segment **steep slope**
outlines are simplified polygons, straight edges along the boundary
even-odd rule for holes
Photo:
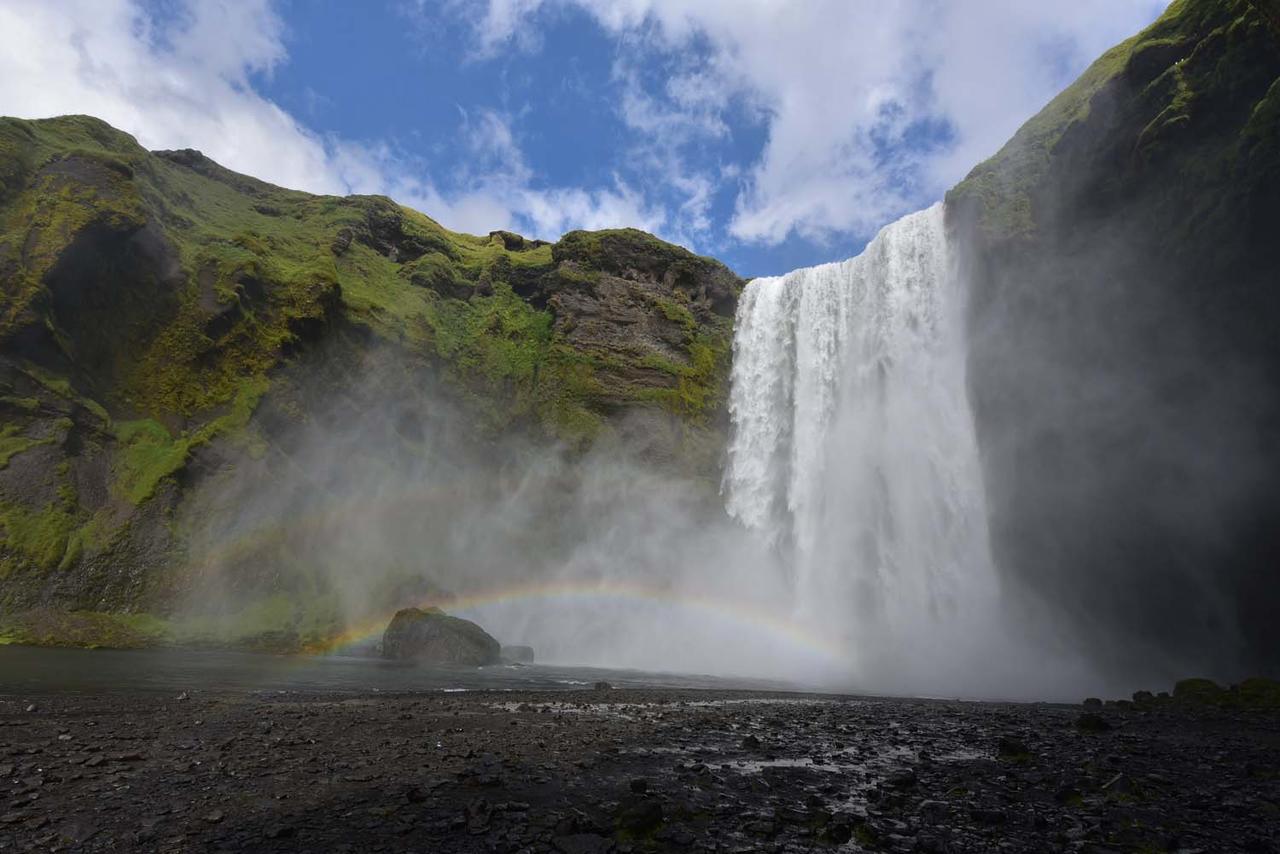
[[[510,438],[573,452],[620,441],[653,464],[714,482],[719,461],[730,329],[740,281],[722,265],[633,230],[570,233],[554,245],[499,231],[483,238],[449,232],[428,218],[380,197],[325,197],[281,189],[226,170],[194,151],[146,152],[130,137],[89,116],[38,121],[0,119],[0,609],[12,636],[130,643],[139,637],[122,620],[64,613],[161,612],[188,583],[188,506],[203,483],[229,471],[250,472],[264,484],[281,478],[302,428],[314,428],[334,407],[356,413],[403,403],[379,435],[383,443],[416,445],[448,427],[447,452],[495,463]]]
[[[972,280],[969,377],[992,519],[993,546],[1006,577],[1067,608],[1097,655],[1123,672],[1163,657],[1225,675],[1276,670],[1279,646],[1280,470],[1280,252],[1280,5],[1274,0],[1175,0],[1161,20],[1108,53],[948,195],[949,219]]]

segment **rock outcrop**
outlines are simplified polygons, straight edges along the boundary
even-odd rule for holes
[[[382,645],[382,657],[399,660],[412,660],[430,664],[480,666],[495,664],[501,660],[500,644],[476,623],[448,615],[437,608],[406,608],[396,613],[384,633]]]
[[[1110,51],[948,195],[948,213],[971,277],[969,384],[984,464],[994,550],[1006,577],[1069,610],[1103,659],[1125,670],[1127,655],[1142,663],[1157,649],[1216,673],[1274,672],[1280,647],[1280,588],[1274,571],[1280,548],[1280,368],[1280,255],[1280,7],[1274,0],[1177,0],[1150,29]]]

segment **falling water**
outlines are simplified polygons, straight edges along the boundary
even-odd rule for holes
[[[839,636],[857,659],[857,677],[870,685],[907,690],[959,690],[951,676],[972,680],[973,660],[991,640],[998,610],[998,587],[989,551],[984,501],[973,418],[966,395],[962,295],[949,260],[941,203],[885,227],[857,258],[750,282],[738,309],[730,404],[733,432],[724,486],[728,513],[772,542],[790,568],[793,616]]]

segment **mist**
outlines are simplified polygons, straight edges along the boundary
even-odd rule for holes
[[[331,367],[317,371],[313,363],[294,372],[302,383],[254,417],[258,445],[250,454],[200,460],[204,474],[180,526],[187,534],[193,576],[180,610],[188,621],[225,633],[268,631],[286,624],[298,633],[376,639],[395,609],[430,603],[477,622],[504,644],[532,644],[540,662],[777,678],[808,685],[850,684],[843,651],[779,606],[790,582],[774,549],[725,515],[715,484],[673,473],[650,458],[642,427],[623,424],[586,452],[512,436],[484,437],[448,383],[389,349],[356,356],[353,350],[334,349],[311,358]]]
[[[201,454],[195,497],[175,524],[185,532],[193,574],[182,610],[192,622],[229,634],[290,630],[320,649],[334,636],[371,645],[396,609],[431,603],[478,622],[503,643],[532,645],[540,662],[782,679],[794,685],[885,694],[1067,700],[1167,685],[1192,673],[1235,679],[1270,661],[1262,612],[1273,593],[1254,569],[1271,542],[1258,526],[1273,507],[1264,426],[1276,419],[1264,372],[1202,323],[1183,293],[1156,290],[1144,230],[1096,226],[1033,258],[981,262],[942,204],[888,225],[859,258],[748,283],[737,314],[723,484],[679,472],[645,440],[654,429],[678,429],[674,417],[652,410],[620,416],[588,450],[478,429],[475,411],[453,383],[397,350],[336,345],[308,356],[257,414],[246,449]]]
[[[984,487],[966,381],[965,289],[947,245],[940,205],[888,227],[859,259],[749,283],[739,307],[723,485],[683,474],[655,456],[646,436],[654,428],[652,411],[624,417],[586,451],[512,435],[486,436],[452,383],[391,348],[371,351],[337,345],[309,356],[256,416],[247,453],[206,455],[190,508],[180,520],[194,573],[182,610],[188,620],[224,634],[293,631],[307,648],[334,649],[324,639],[337,636],[368,653],[395,609],[428,603],[477,622],[503,643],[532,645],[540,662],[777,679],[799,686],[891,694],[1061,700],[1117,689],[1090,665],[1056,614],[1001,580],[991,554]]]

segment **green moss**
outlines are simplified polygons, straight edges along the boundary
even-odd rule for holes
[[[21,428],[14,424],[6,424],[0,427],[0,469],[5,468],[13,457],[33,447],[52,444],[56,441],[52,438],[34,439],[21,434]]]
[[[1215,4],[1176,0],[1156,22],[1136,36],[1109,50],[1015,134],[996,155],[978,166],[946,196],[950,208],[977,207],[979,228],[990,241],[1009,240],[1028,236],[1036,229],[1035,194],[1050,170],[1060,144],[1075,128],[1088,122],[1099,98],[1132,100],[1151,116],[1138,131],[1132,147],[1142,156],[1151,156],[1167,138],[1193,122],[1197,92],[1204,86],[1221,85],[1221,75],[1248,71],[1210,60],[1215,44],[1233,41],[1237,30],[1253,21],[1254,11],[1246,0],[1224,0]],[[1134,111],[1134,105],[1125,101],[1121,106]]]
[[[0,502],[0,526],[3,530],[3,543],[17,560],[6,561],[7,567],[0,570],[0,575],[7,575],[25,563],[41,570],[51,570],[62,564],[68,548],[68,540],[78,527],[78,519],[64,507],[52,504],[35,511],[18,504]]]
[[[693,424],[704,425],[723,401],[732,341],[730,332],[726,329],[716,332],[699,332],[688,346],[690,365],[684,366],[653,358],[646,360],[646,365],[675,374],[678,378],[675,388],[653,388],[637,393],[640,398],[656,401],[669,411]]]
[[[698,324],[691,311],[686,307],[672,300],[653,295],[650,298],[667,320],[676,323],[691,332],[697,328]]]
[[[150,419],[120,422],[113,427],[120,446],[114,466],[116,476],[114,487],[118,496],[136,505],[150,499],[161,481],[179,471],[186,463],[192,450],[222,434],[235,432],[246,427],[258,402],[270,385],[266,377],[253,377],[242,381],[228,411],[192,432],[175,437],[162,425]]]
[[[38,411],[40,407],[40,402],[37,398],[6,396],[0,396],[0,404],[17,409],[29,414],[32,414]]]
[[[1254,708],[1280,710],[1280,682],[1270,679],[1255,677],[1243,681],[1237,689],[1242,705]]]
[[[189,450],[189,441],[182,439],[175,440],[166,428],[155,421],[145,419],[115,424],[116,439],[122,444],[115,463],[116,480],[117,495],[137,505],[150,497],[161,480],[175,472],[185,464]]]
[[[111,419],[105,408],[98,402],[77,393],[67,378],[56,375],[34,364],[24,363],[21,369],[25,375],[55,395],[83,407],[105,424],[109,424]],[[29,399],[35,404],[30,408],[34,411],[39,408],[39,401]]]
[[[1203,678],[1191,678],[1177,682],[1174,688],[1173,695],[1175,700],[1196,701],[1211,701],[1223,695],[1224,689],[1211,680]]]
[[[555,247],[514,240],[510,250],[500,235],[480,237],[450,232],[426,216],[379,197],[316,197],[272,187],[189,155],[169,159],[147,155],[132,139],[88,118],[73,117],[39,122],[9,121],[0,126],[0,139],[12,149],[31,185],[8,205],[1,248],[48,240],[47,263],[23,263],[23,280],[32,292],[74,234],[94,223],[126,231],[149,219],[161,228],[184,273],[167,314],[151,326],[122,315],[114,326],[131,332],[112,357],[109,408],[118,408],[153,426],[125,428],[128,444],[119,461],[123,491],[131,501],[145,501],[159,481],[180,467],[186,456],[181,437],[166,436],[156,427],[179,416],[198,422],[234,399],[246,378],[264,378],[293,346],[306,323],[323,323],[338,302],[346,319],[397,345],[435,357],[481,413],[482,427],[493,431],[528,422],[570,441],[597,432],[601,420],[586,398],[599,390],[589,361],[567,356],[554,346],[551,315],[518,297],[514,288],[548,275],[560,286],[582,286],[598,280],[601,271],[650,273],[685,265],[692,270],[715,264],[634,229],[570,233]],[[656,307],[669,319],[692,332],[698,326],[686,306],[661,297]],[[58,163],[77,163],[103,178],[92,193],[66,177]],[[700,410],[699,380],[688,378],[675,409]],[[61,225],[39,226],[39,197],[57,198],[44,217]],[[50,377],[65,397],[75,394],[64,378]]]
[[[126,614],[89,611],[56,611],[44,609],[37,609],[0,618],[0,645],[15,644],[50,646],[72,646],[88,648],[133,649],[161,645],[170,642],[170,625],[165,619],[151,614]]]
[[[110,509],[81,507],[70,465],[58,468],[57,500],[44,509],[5,505],[0,573],[73,566],[128,541],[133,507],[168,494],[196,448],[219,437],[237,441],[250,456],[266,451],[249,422],[260,400],[294,359],[320,338],[356,339],[437,371],[468,407],[478,431],[494,435],[515,429],[580,447],[609,432],[609,415],[631,404],[660,406],[704,428],[723,397],[729,326],[699,323],[688,301],[703,275],[732,276],[722,266],[633,229],[572,233],[554,247],[510,235],[474,236],[451,232],[429,218],[380,197],[334,198],[284,190],[226,170],[192,152],[149,154],[130,137],[86,116],[36,121],[0,119],[0,343],[20,334],[38,342],[36,362],[21,368],[39,389],[0,400],[16,418],[61,409],[73,413],[89,455],[104,453],[111,464]],[[686,360],[661,361],[587,350],[556,330],[551,306],[557,289],[591,288],[607,273],[656,284],[650,308],[686,331]],[[301,636],[322,637],[333,625],[325,605],[285,608],[280,602],[240,616],[235,634],[272,631],[282,623]],[[0,433],[0,467],[37,442],[12,425]],[[653,389],[636,364],[669,374],[672,387]],[[97,289],[83,299],[68,287]]]
[[[341,603],[334,595],[294,595],[276,594],[252,603],[241,609],[223,613],[185,616],[170,621],[170,633],[174,642],[184,644],[242,646],[284,652],[323,648],[346,630]]]

